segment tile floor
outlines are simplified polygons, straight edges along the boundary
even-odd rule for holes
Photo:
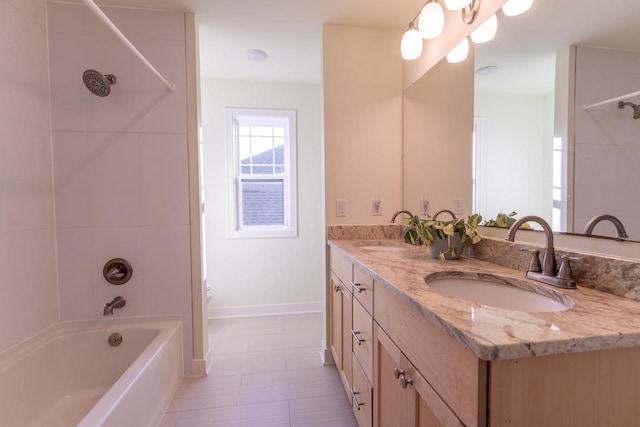
[[[209,339],[214,359],[214,363],[209,376],[202,378],[185,378],[163,418],[160,427],[194,427],[215,426],[244,427],[289,426],[356,427],[357,425],[344,389],[334,366],[322,366],[319,355],[323,321],[320,313],[307,314],[209,320]]]

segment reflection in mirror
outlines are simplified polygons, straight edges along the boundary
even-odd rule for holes
[[[622,221],[631,239],[640,240],[640,204],[635,196],[640,179],[640,120],[634,120],[632,108],[620,109],[614,102],[584,110],[583,106],[640,90],[640,81],[634,71],[640,69],[640,40],[637,36],[637,19],[640,15],[640,2],[617,0],[605,3],[592,0],[565,0],[561,2],[536,2],[527,14],[511,18],[499,17],[498,31],[494,41],[476,46],[474,113],[475,118],[474,183],[473,209],[487,218],[516,210],[519,215],[537,215],[543,217],[557,230],[582,233],[589,221],[598,215],[610,213]],[[604,220],[594,228],[593,234],[616,237],[617,231],[614,223]],[[637,95],[624,101],[640,103]]]

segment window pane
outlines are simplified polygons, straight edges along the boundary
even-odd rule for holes
[[[284,181],[260,180],[262,181],[250,180],[242,180],[242,220],[243,226],[278,225],[284,226]]]
[[[553,200],[561,201],[562,199],[561,189],[559,188],[555,188],[555,186],[552,190],[552,194]]]
[[[249,166],[241,166],[241,173],[244,174],[250,174],[251,172],[251,167]]]
[[[251,127],[249,126],[238,126],[238,134],[241,136],[247,136],[251,134]]]
[[[271,138],[263,137],[252,137],[252,155],[254,159],[253,163],[272,163],[273,155],[273,142]],[[268,159],[268,161],[258,160],[254,158],[258,157],[261,159]]]
[[[238,142],[238,153],[241,163],[248,163],[251,155],[251,137],[239,137]]]
[[[558,187],[558,188],[562,187],[562,152],[554,151],[553,154],[553,176],[552,183],[553,187]]]
[[[284,127],[274,127],[273,130],[273,135],[277,137],[278,136],[284,136]]]
[[[275,166],[274,171],[275,174],[283,174],[285,172],[284,167],[285,166]]]
[[[273,166],[269,165],[270,166],[255,166],[254,164],[253,169],[253,174],[273,174]]]
[[[266,136],[271,137],[272,135],[272,127],[268,126],[252,126],[251,128],[251,132],[252,136]]]

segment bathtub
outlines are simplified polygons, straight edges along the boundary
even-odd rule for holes
[[[158,317],[152,318],[105,319],[92,321],[62,322],[0,354],[0,425],[10,427],[96,427],[101,426],[134,427],[157,426],[183,376],[182,345],[182,325],[179,317]],[[122,335],[122,344],[114,347],[109,345],[108,338],[114,331]]]

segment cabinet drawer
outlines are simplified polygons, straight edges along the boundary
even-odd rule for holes
[[[354,266],[353,270],[352,293],[363,306],[369,314],[373,316],[374,312],[373,310],[374,290],[373,278],[368,275],[358,266]]]
[[[486,426],[487,378],[487,362],[478,359],[470,352],[424,317],[415,304],[398,296],[389,288],[376,282],[374,295],[375,317],[376,321],[402,351],[438,394],[462,421],[467,426]]]
[[[353,303],[353,323],[352,332],[353,340],[352,344],[353,352],[360,363],[366,376],[371,383],[373,379],[373,322],[372,318],[363,307],[361,304],[354,300]]]
[[[359,427],[372,427],[372,422],[373,408],[372,403],[373,393],[373,389],[363,372],[363,371],[354,354],[353,361],[353,384],[351,392],[352,408],[356,417]]]
[[[353,279],[353,266],[350,260],[344,256],[340,254],[337,250],[330,246],[330,269],[338,278],[345,285],[349,288],[349,291],[351,291],[351,283]]]

